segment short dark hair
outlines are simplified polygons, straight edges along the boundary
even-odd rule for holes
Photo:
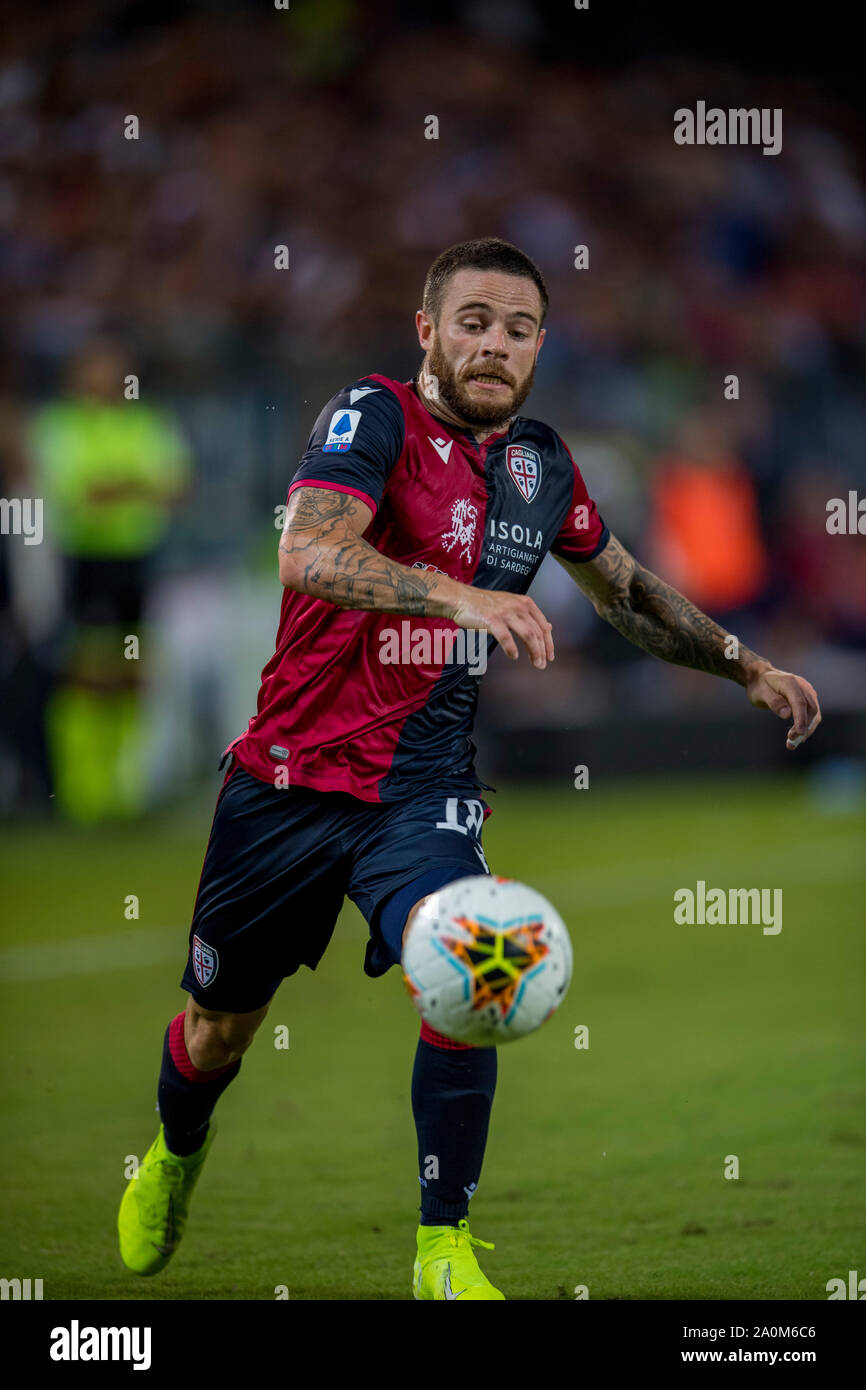
[[[518,248],[499,238],[490,237],[463,242],[452,246],[441,253],[429,268],[424,285],[422,308],[434,321],[438,321],[447,284],[455,272],[462,269],[491,270],[532,280],[538,289],[542,307],[541,320],[542,324],[549,308],[549,297],[543,276],[534,261]]]

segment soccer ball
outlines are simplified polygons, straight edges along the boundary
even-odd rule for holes
[[[572,973],[572,951],[568,932],[559,914],[541,894],[527,885],[504,878],[478,875],[457,880],[432,895],[415,916],[403,948],[402,961],[405,982],[418,1012],[431,1028],[458,1042],[479,1046],[496,1045],[530,1034],[552,1015],[566,994]]]

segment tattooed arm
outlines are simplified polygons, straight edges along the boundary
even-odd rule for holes
[[[794,719],[786,741],[789,749],[795,748],[813,732],[821,720],[818,698],[811,684],[801,677],[775,669],[769,661],[743,646],[732,642],[733,637],[673,588],[641,565],[613,536],[596,559],[582,563],[559,560],[590,599],[598,614],[635,645],[664,660],[734,680],[744,687],[752,704],[769,709],[783,719]]]
[[[541,668],[554,656],[550,624],[529,596],[475,589],[440,573],[407,567],[383,554],[362,538],[373,517],[370,508],[353,495],[317,487],[299,487],[292,493],[279,546],[279,574],[283,586],[344,607],[415,616],[449,618],[462,627],[491,631],[511,658],[518,659],[517,638],[525,645],[535,666]]]
[[[372,510],[353,495],[320,488],[297,488],[291,497],[279,546],[280,579],[283,585],[347,608],[376,609],[398,613],[433,616],[444,616],[443,593],[455,582],[427,571],[412,569],[389,559],[361,538],[373,518]],[[436,584],[441,577],[445,585]]]

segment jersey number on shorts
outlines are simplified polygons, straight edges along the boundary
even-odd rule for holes
[[[482,801],[475,799],[464,799],[463,804],[466,808],[465,824],[460,822],[458,809],[461,799],[454,797],[446,799],[445,808],[445,820],[436,823],[436,829],[452,830],[464,835],[471,835],[475,843],[473,847],[485,869],[489,874],[489,869],[481,847],[479,838],[484,819],[484,811]]]

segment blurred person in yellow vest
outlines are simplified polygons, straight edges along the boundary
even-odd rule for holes
[[[138,398],[125,348],[110,338],[100,338],[85,345],[70,361],[65,395],[34,411],[29,432],[37,485],[44,502],[46,533],[64,562],[65,610],[55,689],[48,703],[46,729],[57,808],[72,820],[91,822],[138,814],[144,807],[146,782],[140,687],[147,654],[142,619],[155,554],[168,529],[173,507],[189,488],[190,453],[169,413]]]
[[[651,481],[651,533],[655,566],[669,577],[671,584],[690,595],[696,605],[725,615],[747,607],[761,597],[769,575],[767,555],[761,532],[756,489],[750,473],[733,450],[725,424],[713,410],[705,409],[690,414],[681,424],[672,452],[662,457]]]

